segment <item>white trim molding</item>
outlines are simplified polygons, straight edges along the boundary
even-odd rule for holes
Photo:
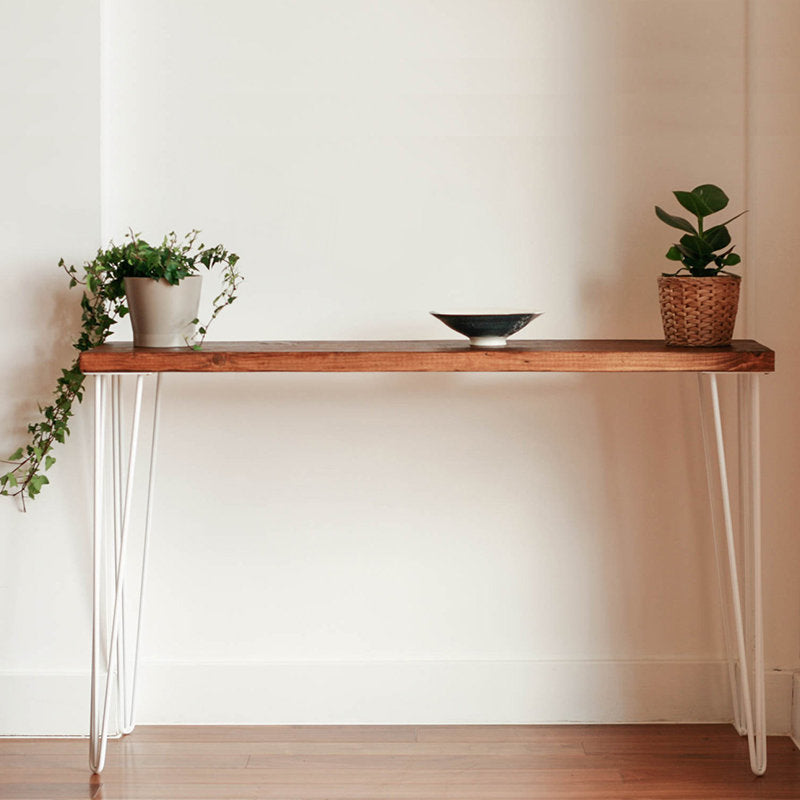
[[[144,660],[142,666],[139,724],[496,724],[728,722],[732,720],[726,661],[416,661],[257,663],[184,663]],[[89,690],[89,673],[0,673],[0,736],[85,736],[89,730],[86,700]],[[792,671],[768,671],[766,684],[768,733],[786,735],[791,729]]]

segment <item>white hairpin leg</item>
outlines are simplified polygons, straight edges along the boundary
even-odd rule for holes
[[[754,762],[753,771],[757,774],[764,774],[767,768],[765,674],[764,653],[761,500],[760,408],[760,374],[741,374],[738,379],[738,391],[740,430],[740,449],[743,465],[741,476],[741,516],[745,542],[745,552],[746,618],[750,623],[752,635],[750,646],[754,677],[753,691],[754,695],[753,728],[754,741],[751,747],[751,758]]]
[[[766,742],[760,548],[760,462],[758,394],[758,375],[740,374],[740,432],[745,459],[748,463],[740,492],[744,506],[748,509],[750,535],[746,537],[754,580],[747,583],[747,606],[752,606],[752,631],[754,646],[752,682],[754,693],[751,695],[751,674],[748,665],[746,635],[732,515],[716,374],[699,375],[703,430],[712,512],[719,561],[724,560],[721,552],[719,525],[712,472],[715,457],[722,505],[724,537],[727,550],[728,592],[723,589],[723,623],[726,633],[733,698],[734,719],[738,732],[747,735],[751,769],[758,776],[766,771]],[[727,619],[732,610],[735,643],[731,642],[730,623]]]
[[[160,380],[156,390],[141,581],[132,680],[128,681],[125,639],[124,589],[135,470],[141,414],[144,374],[137,374],[127,471],[123,480],[122,467],[121,404],[119,376],[99,375],[95,377],[95,440],[93,570],[93,623],[89,762],[93,772],[100,773],[104,766],[109,727],[111,689],[116,675],[118,730],[122,733],[129,733],[134,727],[133,717],[143,602],[144,574],[151,516],[151,498],[154,481],[155,449],[158,422]],[[113,500],[113,580],[114,590],[110,632],[105,643],[100,640],[104,622],[102,568],[106,547],[104,497],[105,493],[106,409],[110,385],[111,391],[112,480]],[[105,655],[105,680],[101,695],[101,650]],[[120,490],[125,483],[124,498]]]
[[[732,619],[733,602],[727,573],[725,527],[720,518],[720,495],[718,462],[715,448],[713,410],[709,383],[706,375],[698,375],[701,426],[706,464],[706,471],[714,544],[715,559],[720,597],[722,624],[732,701],[735,728],[740,735],[746,735],[746,728],[743,719],[743,707],[738,660],[734,635],[735,625]]]
[[[101,733],[99,715],[98,681],[100,670],[101,636],[101,578],[103,531],[103,513],[105,433],[105,419],[108,377],[99,374],[95,379],[94,428],[94,493],[93,516],[93,594],[92,615],[93,621],[92,638],[91,685],[90,712],[90,744],[89,755],[90,767],[94,773],[102,770],[105,754],[105,746]]]
[[[121,731],[125,734],[131,733],[135,726],[136,695],[142,623],[146,582],[150,534],[152,518],[153,498],[156,469],[156,459],[160,412],[161,373],[159,373],[156,378],[148,481],[141,569],[140,576],[139,599],[133,662],[133,669],[130,693],[127,699],[127,722]]]
[[[119,628],[116,649],[117,703],[117,728],[122,731],[126,723],[125,713],[127,706],[125,701],[127,680],[126,671],[127,666],[126,647],[126,606],[124,577],[119,571],[121,548],[122,522],[124,514],[121,493],[124,480],[123,463],[121,389],[121,375],[112,375],[111,380],[112,475],[114,548],[113,578],[115,587],[119,585],[120,597]]]

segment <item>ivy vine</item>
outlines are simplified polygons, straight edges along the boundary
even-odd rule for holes
[[[99,249],[94,259],[83,264],[82,271],[60,259],[58,266],[68,275],[70,288],[82,285],[81,308],[81,330],[72,347],[79,353],[57,380],[52,403],[44,407],[39,405],[40,418],[26,427],[30,440],[1,462],[12,466],[0,478],[0,495],[19,497],[25,511],[26,497],[33,500],[50,480],[45,474],[57,460],[51,452],[56,443],[63,444],[70,431],[68,423],[73,415],[74,403],[83,401],[85,377],[79,366],[80,353],[104,344],[116,322],[128,314],[124,286],[125,277],[142,277],[165,280],[173,285],[204,268],[209,269],[222,264],[222,289],[214,299],[210,318],[196,329],[195,339],[187,340],[187,346],[199,349],[205,340],[209,327],[224,308],[234,302],[242,277],[237,267],[238,256],[219,245],[209,247],[197,242],[199,231],[193,229],[180,240],[174,231],[166,235],[159,246],[152,246],[132,231],[126,234],[124,244]]]

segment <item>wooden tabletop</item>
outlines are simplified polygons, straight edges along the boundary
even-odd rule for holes
[[[196,351],[189,348],[136,348],[130,343],[106,344],[81,354],[80,365],[83,373],[212,372],[756,372],[774,372],[774,351],[752,340],[735,340],[730,346],[710,348],[671,347],[658,340],[513,340],[505,347],[492,349],[471,347],[465,341],[341,341],[213,342]]]

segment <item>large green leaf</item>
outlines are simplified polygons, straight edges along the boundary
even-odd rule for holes
[[[683,250],[693,258],[702,258],[706,257],[710,260],[713,250],[706,241],[696,236],[685,235],[679,240]]]
[[[706,184],[694,188],[691,193],[702,199],[705,204],[710,210],[708,213],[715,213],[723,209],[728,205],[729,199],[723,190],[716,186],[711,184]]]
[[[697,237],[685,235],[676,246],[683,256],[682,262],[691,269],[693,274],[700,274],[695,270],[705,268],[713,259],[713,252],[705,241]]]
[[[712,258],[704,258],[700,257],[685,248],[679,244],[675,246],[682,255],[682,263],[686,266],[693,270],[696,268],[704,268]]]
[[[681,205],[696,216],[702,218],[725,208],[729,201],[728,197],[720,188],[710,184],[706,184],[697,187],[690,192],[682,191],[675,191],[674,195]]]
[[[687,232],[693,234],[697,234],[697,232],[690,222],[684,218],[669,214],[658,206],[655,206],[655,212],[658,218],[670,226]]]
[[[717,251],[726,247],[731,243],[731,237],[725,225],[719,225],[708,229],[705,233],[705,240],[713,251]]]

